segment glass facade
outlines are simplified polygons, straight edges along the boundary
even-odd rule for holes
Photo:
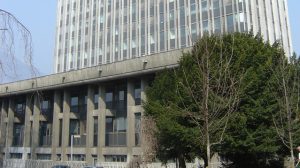
[[[55,59],[55,71],[60,72],[92,66],[114,62],[170,50],[183,48],[192,46],[195,41],[205,33],[214,33],[218,34],[228,32],[238,31],[242,32],[247,31],[261,32],[268,41],[273,42],[277,40],[282,41],[284,47],[290,51],[290,42],[287,16],[286,10],[281,10],[285,4],[285,0],[265,0],[258,3],[254,0],[116,0],[59,0],[58,6],[57,35]],[[271,16],[276,19],[271,20],[268,16]],[[271,10],[265,10],[268,5]],[[256,13],[253,13],[254,9],[258,9]],[[264,12],[258,13],[259,10]]]

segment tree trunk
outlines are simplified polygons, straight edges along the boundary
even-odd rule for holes
[[[186,168],[185,160],[183,156],[181,154],[180,157],[178,159],[179,164],[179,168]]]
[[[210,156],[211,154],[210,149],[210,145],[208,140],[207,145],[207,168],[211,168],[211,160]]]
[[[210,68],[209,63],[209,55],[207,52],[205,60],[204,79],[203,83],[204,91],[204,107],[205,125],[206,142],[206,146],[207,150],[206,152],[207,158],[207,168],[211,168],[211,161],[210,154],[211,156],[210,146],[209,123],[209,106],[208,108],[209,94],[210,84],[209,77],[210,73],[209,68]]]
[[[292,162],[294,162],[295,158],[294,160],[293,141],[291,129],[291,113],[290,104],[287,92],[287,89],[286,82],[284,74],[282,80],[283,84],[285,100],[286,109],[287,117],[288,134],[288,136],[289,140],[288,140],[290,151],[290,155]],[[291,168],[294,168],[295,167],[293,163],[292,166]]]

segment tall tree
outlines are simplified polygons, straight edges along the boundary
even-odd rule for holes
[[[15,52],[17,47],[21,46],[21,52],[18,52],[18,54],[23,54],[23,56],[17,58],[22,58],[29,68],[31,72],[31,75],[36,75],[36,71],[32,63],[32,38],[31,33],[25,25],[20,21],[12,14],[6,10],[0,9],[0,55],[1,53],[0,62],[0,75],[2,75],[2,79],[6,74],[6,76],[17,75],[16,70],[16,58],[17,60],[16,52]]]
[[[280,166],[281,160],[279,156],[282,148],[273,123],[273,116],[278,110],[277,101],[272,93],[269,83],[274,82],[274,70],[279,64],[279,59],[283,51],[277,46],[272,46],[259,36],[255,37],[251,34],[235,33],[219,36],[204,37],[197,42],[190,53],[185,53],[179,63],[179,67],[173,70],[168,70],[158,75],[153,83],[152,87],[147,91],[148,101],[145,105],[146,113],[154,118],[157,125],[158,151],[159,158],[165,160],[172,158],[177,158],[184,161],[197,156],[205,160],[206,166],[210,167],[212,164],[210,159],[216,152],[232,161],[231,167],[265,167]]]
[[[273,114],[273,122],[275,126],[278,135],[282,143],[289,153],[290,163],[289,167],[294,168],[295,155],[294,151],[296,147],[300,142],[300,127],[299,118],[300,113],[299,109],[300,101],[300,62],[299,58],[297,58],[295,53],[289,60],[283,54],[280,60],[280,64],[275,70],[274,68],[275,74],[275,81],[271,84],[276,85],[269,88],[276,88],[276,90],[273,90],[274,96],[278,102],[278,113]]]
[[[148,102],[145,107],[147,113],[155,118],[160,132],[158,137],[161,141],[160,145],[168,145],[168,148],[158,148],[162,150],[158,153],[177,154],[169,149],[178,149],[175,151],[185,151],[176,153],[186,154],[183,156],[175,156],[179,158],[188,158],[197,155],[204,159],[206,166],[211,167],[212,163],[211,158],[215,152],[214,147],[222,142],[230,116],[234,112],[239,101],[239,96],[240,82],[243,78],[243,69],[237,69],[241,59],[235,54],[236,46],[236,39],[250,38],[250,35],[236,33],[231,35],[217,36],[205,36],[197,42],[190,53],[185,53],[179,63],[179,67],[175,70],[159,76],[153,87],[148,92]],[[175,142],[171,144],[170,136]]]
[[[34,76],[36,75],[36,71],[32,63],[32,41],[31,32],[27,28],[27,27],[23,25],[21,21],[20,21],[12,14],[6,10],[0,9],[0,82],[4,77],[11,76],[17,76],[16,65],[17,59],[15,50],[17,46],[22,46],[22,51],[18,54],[24,53],[23,57],[21,57],[28,66],[31,72],[31,75]],[[0,125],[4,124],[4,115],[0,114]],[[0,150],[2,151],[4,147],[5,142],[1,141],[0,144]],[[8,128],[6,132],[0,132],[0,136],[7,136]],[[3,160],[3,156],[1,152],[0,157],[0,168]],[[0,139],[5,139],[3,138],[0,137]]]
[[[241,67],[246,70],[246,73],[241,88],[242,88],[240,97],[241,99],[238,109],[234,116],[230,120],[227,132],[224,141],[220,147],[220,153],[223,154],[233,162],[230,166],[233,167],[242,167],[246,168],[255,167],[259,168],[274,167],[282,167],[282,155],[285,155],[282,152],[282,146],[276,132],[273,122],[273,117],[278,111],[278,103],[274,96],[274,90],[278,89],[275,85],[271,85],[274,81],[275,70],[280,66],[280,58],[282,55],[282,51],[278,45],[271,46],[269,43],[264,43],[262,39],[258,35],[255,39],[239,43],[243,49],[238,52],[240,56],[245,58]]]

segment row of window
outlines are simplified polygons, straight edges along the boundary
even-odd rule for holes
[[[127,162],[127,156],[125,155],[104,155],[105,161],[106,162]],[[83,154],[73,154],[72,157],[73,160],[72,161],[84,161],[86,160],[86,156]],[[51,160],[51,154],[39,154],[41,153],[37,154],[37,160]],[[13,159],[22,159],[22,153],[10,153],[10,158]],[[61,160],[61,155],[57,155],[57,160]],[[68,155],[68,160],[71,161],[71,156],[72,155]],[[28,156],[28,159],[32,158],[31,157],[30,153]]]
[[[225,2],[218,0],[213,1],[213,10],[215,21],[211,21],[208,16],[208,9],[207,1],[203,1],[197,5],[198,1],[191,0],[189,4],[185,0],[171,1],[168,3],[163,1],[157,2],[157,5],[144,7],[139,3],[132,2],[132,5],[141,10],[141,13],[133,10],[131,15],[124,15],[124,11],[130,11],[126,8],[122,9],[122,14],[117,10],[103,12],[106,8],[102,7],[94,8],[100,10],[100,15],[92,20],[89,17],[84,19],[82,14],[78,15],[79,22],[75,21],[77,16],[73,15],[73,19],[77,26],[68,26],[64,28],[60,28],[58,42],[57,53],[57,64],[56,71],[58,72],[90,66],[108,63],[158,52],[163,51],[190,46],[196,40],[198,35],[205,31],[220,32],[222,27],[229,23],[228,30],[230,31],[234,29],[232,25],[237,20],[230,20],[232,17],[224,18],[219,16],[231,15],[235,15],[239,16],[238,13],[243,12],[243,5],[244,1],[239,1],[239,4],[231,3],[231,1]],[[156,17],[148,16],[143,12],[146,8],[150,11],[158,10]],[[131,25],[127,24],[128,18],[134,21]],[[113,2],[105,2],[103,6],[109,6]],[[89,16],[89,8],[84,16]],[[148,3],[155,4],[154,0]],[[119,0],[113,3],[119,4]],[[82,24],[82,20],[84,20],[86,24]],[[140,17],[142,19],[131,19]],[[223,10],[223,5],[227,7]],[[62,13],[61,17],[66,17]],[[64,39],[61,37],[64,33]],[[235,5],[235,10],[232,9]],[[71,34],[71,39],[68,38]],[[228,18],[230,21],[226,22]]]

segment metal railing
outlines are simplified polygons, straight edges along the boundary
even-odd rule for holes
[[[80,137],[74,137],[73,142],[73,146],[76,147],[82,147],[86,146],[86,135],[77,135]]]
[[[127,144],[126,136],[126,132],[120,132],[114,133],[116,132],[109,132],[111,133],[106,133],[105,140],[106,138],[105,142],[106,146],[126,146]]]

